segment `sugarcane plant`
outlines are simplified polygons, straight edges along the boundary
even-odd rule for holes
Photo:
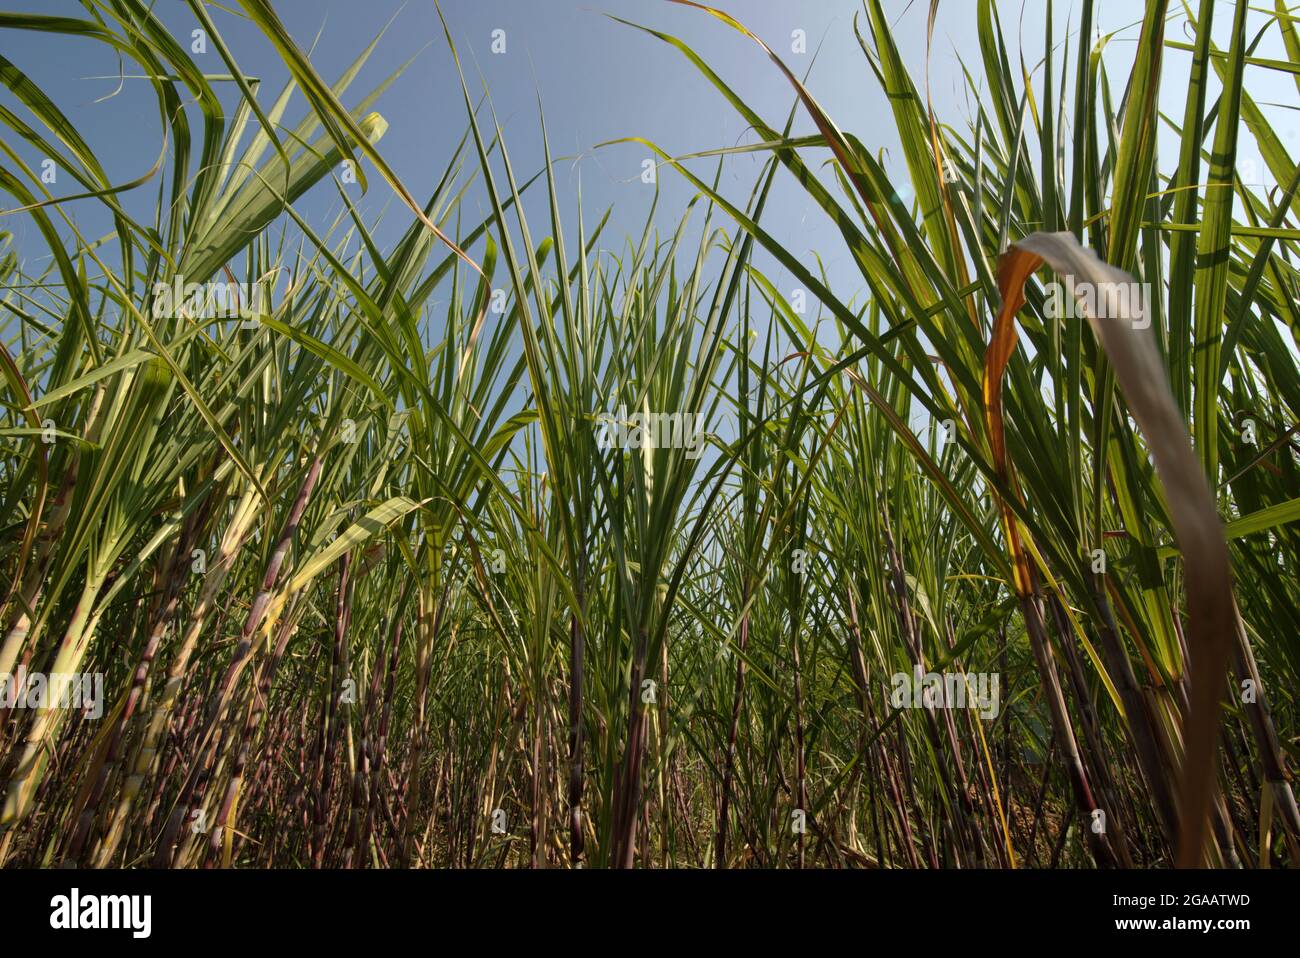
[[[835,122],[789,63],[729,13],[684,0],[701,28],[721,30],[789,83],[790,111],[767,119],[682,38],[620,20],[633,42],[669,45],[753,133],[744,145],[658,144],[630,135],[599,150],[640,143],[694,198],[669,212],[656,191],[639,234],[620,238],[563,188],[539,102],[542,155],[521,161],[442,23],[466,127],[421,203],[385,160],[380,100],[406,63],[358,98],[351,87],[383,34],[327,82],[266,0],[240,0],[241,14],[270,41],[290,80],[269,100],[200,0],[187,4],[228,73],[206,74],[143,0],[84,0],[82,17],[0,12],[0,29],[98,41],[136,65],[156,100],[162,136],[153,168],[117,183],[74,124],[20,67],[0,56],[3,216],[28,218],[44,246],[36,256],[0,232],[0,865],[107,867],[1282,867],[1300,862],[1300,818],[1292,786],[1300,663],[1300,470],[1296,231],[1288,217],[1300,172],[1250,87],[1257,70],[1300,76],[1300,38],[1286,6],[1149,3],[1121,83],[1086,0],[1060,43],[1049,4],[1040,60],[1014,71],[995,3],[978,0],[979,65],[965,64],[972,114],[964,120],[935,109],[923,70],[905,62],[881,0],[865,0],[853,23],[867,81],[886,93],[902,166]],[[775,183],[793,182],[838,231],[860,285],[850,290],[797,252],[798,230],[767,210]],[[1169,49],[1193,53],[1182,116],[1159,112]],[[410,222],[389,247],[358,196],[384,190]],[[1243,182],[1235,157],[1250,137],[1278,187]],[[740,153],[761,158],[749,188],[729,196],[723,173]],[[48,157],[78,185],[56,196],[31,157]],[[78,206],[100,206],[113,231],[85,236]],[[1280,34],[1288,61],[1255,57],[1263,32]],[[307,196],[327,196],[339,213],[324,223],[308,212]],[[1214,45],[1214,17],[1231,17],[1227,49]],[[73,676],[80,696],[53,695],[58,677]]]

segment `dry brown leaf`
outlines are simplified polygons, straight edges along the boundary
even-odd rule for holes
[[[1123,293],[1134,277],[1104,262],[1068,232],[1034,233],[1013,246],[1000,263],[998,279],[1004,306],[996,321],[986,361],[984,390],[992,450],[1000,470],[1006,470],[1002,424],[1001,377],[1015,346],[1014,314],[1023,303],[1025,280],[1045,261],[1061,276],[1072,278],[1076,290],[1090,283],[1095,294],[1080,305],[1109,359],[1133,417],[1145,439],[1164,490],[1184,566],[1187,600],[1189,710],[1184,727],[1184,759],[1180,792],[1180,829],[1177,865],[1191,868],[1201,863],[1207,823],[1216,788],[1218,721],[1235,620],[1230,561],[1215,500],[1191,445],[1187,428],[1175,403],[1150,328],[1144,298]]]

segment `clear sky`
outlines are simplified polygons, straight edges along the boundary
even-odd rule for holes
[[[728,146],[753,139],[735,112],[675,49],[604,15],[613,14],[675,34],[693,46],[771,125],[779,127],[793,100],[790,87],[756,45],[702,12],[654,0],[443,0],[442,5],[476,94],[485,81],[505,131],[515,170],[523,178],[541,168],[536,98],[540,94],[555,154],[575,157],[562,165],[560,180],[569,225],[578,181],[589,222],[613,204],[607,246],[639,233],[652,193],[639,176],[647,151],[636,144],[593,149],[603,141],[634,134],[650,138],[675,155]],[[391,19],[383,41],[344,101],[353,104],[398,64],[415,55],[414,63],[377,104],[390,126],[378,148],[420,201],[429,195],[465,127],[465,110],[432,0],[322,0],[280,0],[274,5],[302,47],[315,43],[312,59],[322,76],[331,81]],[[135,179],[156,160],[162,138],[153,94],[143,79],[118,80],[119,62],[103,44],[77,38],[0,30],[0,51],[40,84],[83,132],[113,179]],[[839,124],[876,150],[895,147],[886,104],[853,33],[853,20],[863,7],[853,0],[719,0],[721,5],[773,45],[800,74],[819,50],[808,86]],[[764,221],[789,249],[809,255],[817,249],[842,300],[863,289],[836,231],[788,177],[781,176]],[[934,105],[944,120],[961,129],[970,113],[959,58],[980,75],[975,0],[943,0],[929,70]],[[208,8],[245,72],[262,80],[262,97],[269,103],[287,76],[277,55],[232,3]],[[1141,4],[1130,0],[1098,0],[1099,29],[1118,32],[1105,57],[1118,101],[1140,25]],[[1042,58],[1045,0],[998,4],[1013,63],[1020,54],[1032,72]],[[919,85],[924,82],[927,0],[885,0],[905,59]],[[389,243],[411,220],[377,175],[360,207],[373,219],[389,209],[377,236]],[[692,190],[672,169],[662,169],[659,223],[666,232],[673,228]],[[1167,114],[1180,119],[1189,54],[1169,50],[1162,104]],[[725,194],[743,203],[759,170],[758,154],[730,158],[723,180]],[[27,216],[0,217],[31,270],[45,247]],[[1296,86],[1278,74],[1253,69],[1247,80],[1260,99],[1295,105]],[[314,225],[326,226],[341,206],[329,184],[311,191],[297,206]],[[157,0],[161,17],[186,43],[196,22],[186,3]],[[7,0],[9,8],[85,16],[76,0]],[[97,201],[82,201],[71,209],[90,236],[109,229]],[[1056,3],[1056,42],[1077,28],[1075,4]],[[151,210],[158,193],[156,180],[125,198],[129,210]],[[1296,152],[1294,109],[1279,108],[1275,117],[1287,147]],[[1216,37],[1225,37],[1233,7],[1225,2],[1216,14]],[[540,191],[528,208],[538,234],[546,220]],[[1256,53],[1285,58],[1273,31]],[[808,54],[790,52],[794,30],[806,31]],[[470,192],[465,211],[488,211],[481,192]],[[226,72],[210,44],[205,72]],[[505,53],[492,53],[493,30],[505,30]],[[1178,5],[1169,38],[1184,39]],[[232,83],[218,86],[232,105],[238,95]],[[693,164],[701,175],[711,174],[713,160]],[[901,170],[901,157],[895,148],[886,165]],[[812,131],[805,114],[799,114],[798,132]],[[1071,61],[1078,47],[1078,36],[1070,36]]]

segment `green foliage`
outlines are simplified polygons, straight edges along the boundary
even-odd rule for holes
[[[548,144],[534,176],[517,177],[495,117],[460,78],[468,130],[426,202],[417,203],[379,151],[389,122],[371,109],[400,68],[352,107],[349,87],[376,43],[329,85],[264,1],[242,3],[292,76],[268,105],[198,0],[189,4],[240,92],[234,115],[142,0],[85,0],[85,19],[0,12],[0,30],[49,32],[105,43],[146,74],[166,137],[153,170],[116,185],[66,115],[17,67],[0,57],[0,78],[26,113],[0,108],[0,184],[50,247],[43,272],[29,273],[1,233],[0,672],[103,673],[103,716],[56,708],[0,710],[0,864],[201,866],[994,867],[1173,864],[1197,717],[1223,745],[1198,769],[1219,783],[1200,860],[1263,867],[1300,861],[1300,819],[1290,785],[1300,671],[1297,231],[1285,227],[1299,171],[1250,93],[1252,71],[1297,68],[1253,57],[1240,3],[1225,52],[1209,41],[1213,0],[1184,13],[1192,44],[1172,41],[1168,4],[1150,4],[1123,87],[1111,89],[1098,44],[1051,48],[1035,68],[1013,73],[994,3],[980,0],[975,116],[964,130],[934,112],[876,0],[855,21],[868,81],[887,92],[910,193],[765,45],[795,99],[785,122],[763,118],[682,39],[640,27],[628,37],[669,44],[753,130],[757,144],[714,151],[711,172],[649,144],[698,194],[662,233],[657,200],[641,234],[618,246],[582,208],[561,205]],[[1158,446],[1119,361],[1050,295],[1051,271],[1031,272],[1018,309],[1004,252],[1032,233],[1062,229],[1150,288],[1153,343],[1225,529],[1236,606],[1221,721],[1205,708],[1220,675],[1198,664],[1194,557],[1175,538],[1181,493],[1151,463]],[[835,225],[870,295],[856,303],[800,258],[791,227],[763,214],[774,182],[791,176]],[[382,251],[340,179],[345,162],[375,170],[413,217],[393,249]],[[998,697],[979,708],[907,708],[893,691],[916,672],[996,677]],[[699,445],[610,444],[611,416],[700,425]],[[1167,48],[1196,51],[1180,125],[1156,110]],[[1266,194],[1237,178],[1233,156],[1249,135],[1284,188]],[[322,231],[293,207],[311,189],[337,189],[346,213]],[[722,195],[727,153],[767,155],[748,196]],[[56,198],[11,142],[55,159],[80,192]],[[103,203],[115,230],[101,242],[78,232],[71,204]],[[234,290],[235,316],[211,316],[175,284]],[[147,184],[159,194],[151,222],[130,218],[120,197]],[[1160,123],[1179,134],[1177,165],[1165,171],[1155,149]],[[793,304],[755,255],[763,250],[807,297]],[[1293,20],[1280,0],[1268,24],[1300,58]],[[460,199],[480,181],[491,211],[475,222]],[[528,223],[522,199],[543,189],[546,223]],[[736,34],[759,42],[735,18],[692,3]],[[1070,35],[1092,37],[1091,0]],[[295,91],[307,112],[289,128]]]

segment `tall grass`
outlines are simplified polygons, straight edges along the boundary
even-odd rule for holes
[[[650,214],[639,237],[609,240],[604,217],[561,203],[549,152],[517,171],[493,114],[461,78],[467,133],[420,204],[385,163],[376,100],[400,70],[349,109],[350,85],[375,43],[333,84],[320,77],[263,0],[241,3],[289,67],[291,82],[267,103],[198,0],[190,4],[242,96],[229,118],[207,78],[140,0],[85,0],[85,19],[0,13],[0,28],[93,38],[137,63],[156,95],[168,142],[142,181],[116,184],[60,109],[6,59],[0,73],[25,115],[6,109],[2,186],[50,246],[46,270],[4,256],[0,673],[103,673],[104,713],[12,707],[0,713],[0,862],[14,866],[925,867],[1295,865],[1300,822],[1290,781],[1300,653],[1295,275],[1289,209],[1299,171],[1249,91],[1253,70],[1296,72],[1300,40],[1281,0],[1267,26],[1283,35],[1290,63],[1254,59],[1241,3],[1224,52],[1210,41],[1213,0],[1185,12],[1192,43],[1170,39],[1168,3],[1149,3],[1126,82],[1114,84],[1095,46],[1055,47],[1050,13],[1041,65],[1013,72],[994,4],[980,1],[976,113],[968,128],[932,111],[875,0],[854,20],[868,81],[884,89],[907,167],[906,189],[769,48],[795,102],[786,118],[763,118],[682,39],[628,24],[628,36],[671,45],[753,129],[767,162],[747,195],[724,196],[716,168],[651,147],[698,192],[684,211]],[[776,178],[793,178],[838,228],[870,296],[856,303],[795,255],[792,228],[763,213]],[[338,178],[349,158],[411,210],[410,229],[383,250]],[[997,679],[987,709],[900,704],[898,678],[929,673]],[[268,298],[241,297],[234,319],[161,300],[181,283],[276,281]],[[1091,304],[1062,319],[1048,282],[1149,283],[1146,309]],[[703,446],[608,443],[612,414],[704,423]],[[1178,120],[1157,112],[1165,50],[1193,48],[1187,112]],[[1238,180],[1234,153],[1249,134],[1282,188],[1266,193]],[[335,189],[347,212],[324,229],[293,208],[309,189]],[[35,150],[79,181],[78,197],[54,197],[22,157]],[[115,225],[104,243],[79,233],[71,205],[103,203]],[[120,196],[147,183],[160,194],[152,222],[131,218]],[[702,24],[760,44],[737,19],[694,3]],[[813,314],[794,307],[764,262],[776,262],[806,292]],[[1178,134],[1177,163],[1156,156],[1161,125]],[[460,201],[473,185],[491,207],[480,223]],[[1085,0],[1071,36],[1093,35],[1093,4]],[[307,112],[292,129],[286,116],[295,93]]]

